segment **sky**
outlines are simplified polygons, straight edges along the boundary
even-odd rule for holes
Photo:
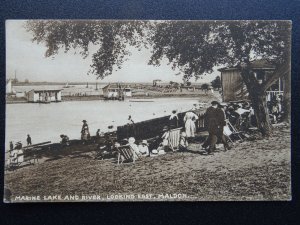
[[[96,75],[87,75],[92,61],[92,53],[87,58],[83,59],[81,55],[77,54],[73,50],[66,53],[61,51],[53,57],[45,57],[46,47],[42,44],[33,43],[31,34],[27,32],[23,26],[25,22],[24,20],[6,20],[6,78],[14,78],[15,74],[20,82],[26,79],[30,81],[67,82],[92,82],[96,80]],[[175,75],[180,70],[172,70],[170,65],[167,65],[167,60],[164,60],[159,67],[148,65],[148,61],[151,55],[150,50],[144,49],[139,51],[132,47],[130,59],[125,62],[120,70],[112,72],[113,74],[99,81],[106,82],[151,82],[155,79],[160,79],[164,82],[174,81],[175,82],[182,82],[182,75]],[[220,74],[217,70],[212,74],[208,75],[197,81],[200,83],[208,83]],[[95,52],[95,47],[91,46],[90,53]],[[191,82],[196,82],[192,78]]]

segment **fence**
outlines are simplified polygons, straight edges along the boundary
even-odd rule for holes
[[[275,98],[276,99],[278,95],[283,95],[283,91],[268,91],[266,92],[267,96],[267,100],[269,101]]]
[[[136,140],[149,139],[157,136],[161,134],[163,129],[165,126],[169,126],[170,124],[169,116],[164,116],[166,117],[162,117],[144,121],[133,124],[129,124],[122,126],[117,127],[117,139],[120,140],[125,139],[123,138],[135,137]],[[205,125],[204,121],[203,112],[199,112],[195,111],[195,112],[199,117],[199,118],[196,122],[196,129],[201,131],[205,129]],[[185,114],[185,112],[178,114],[178,126],[176,127],[184,127],[184,123],[183,119]]]

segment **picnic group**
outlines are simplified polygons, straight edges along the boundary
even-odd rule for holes
[[[212,101],[210,106],[206,110],[204,114],[197,114],[196,110],[204,106],[194,104],[193,108],[184,114],[183,121],[179,121],[177,110],[173,110],[170,116],[168,125],[164,126],[160,133],[155,137],[150,139],[138,140],[133,136],[117,141],[112,132],[102,133],[98,128],[95,136],[91,137],[87,120],[82,120],[81,137],[81,143],[84,145],[89,144],[91,141],[96,144],[95,154],[94,159],[102,159],[114,157],[121,157],[121,161],[132,160],[136,160],[144,156],[152,157],[165,154],[165,153],[175,151],[188,152],[190,143],[199,144],[199,152],[209,155],[213,155],[216,149],[216,144],[222,144],[224,152],[232,148],[232,142],[238,139],[243,139],[248,131],[256,128],[256,120],[253,107],[250,103],[246,101],[226,103],[220,103],[217,101]],[[279,97],[267,102],[270,118],[273,123],[277,123],[281,121],[283,116],[284,111],[281,106],[282,98]],[[21,142],[17,142],[14,146],[10,141],[9,152],[9,165],[20,164],[24,161],[24,149]],[[204,126],[206,131],[208,131],[208,135],[204,142],[200,142],[196,140],[198,129],[197,125],[200,120],[204,120]],[[62,148],[70,146],[70,139],[66,134],[60,134],[61,141],[60,144]],[[27,148],[32,145],[31,135],[27,134]],[[129,115],[128,118],[128,125],[135,125],[133,118]],[[185,124],[180,129],[179,124]],[[122,151],[122,149],[127,149],[127,153]],[[113,125],[107,128],[112,129]]]

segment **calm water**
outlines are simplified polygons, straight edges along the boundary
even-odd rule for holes
[[[10,104],[6,105],[6,147],[10,141],[21,141],[24,145],[26,142],[26,135],[31,134],[33,144],[46,141],[59,142],[60,140],[59,134],[66,134],[72,139],[79,139],[83,119],[87,120],[90,130],[91,135],[95,135],[97,128],[104,132],[108,131],[108,126],[113,125],[115,131],[118,125],[123,125],[127,123],[128,115],[131,115],[134,121],[137,122],[167,115],[170,115],[171,111],[175,109],[182,111],[188,110],[192,108],[193,104],[199,103],[199,100],[194,98],[163,98],[159,99],[153,99],[153,102],[131,102],[128,100],[123,102],[115,101],[80,101],[45,104],[32,103],[18,104]]]

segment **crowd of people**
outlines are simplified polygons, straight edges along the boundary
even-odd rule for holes
[[[16,142],[15,145],[15,147],[12,141],[10,141],[9,146],[9,152],[8,150],[9,156],[9,164],[12,165],[20,164],[20,163],[24,162],[24,154],[23,145],[21,141]],[[32,145],[31,135],[27,134],[27,139],[26,137],[27,145],[28,146]]]
[[[230,150],[233,146],[229,144],[232,140],[229,136],[235,132],[244,135],[249,129],[257,126],[253,106],[248,101],[238,102],[234,102],[226,104],[215,101],[212,101],[210,108],[209,106],[202,117],[195,112],[196,106],[194,106],[190,111],[186,112],[183,118],[184,128],[180,135],[179,142],[179,151],[187,151],[190,139],[192,141],[196,134],[197,129],[196,124],[197,120],[204,119],[205,127],[209,134],[206,140],[201,144],[202,150],[206,150],[207,154],[212,154],[216,149],[216,144],[219,143],[223,145],[224,151]],[[132,147],[136,156],[153,156],[166,153],[166,152],[171,150],[169,140],[170,131],[174,128],[178,128],[179,120],[178,115],[176,110],[173,110],[169,118],[169,125],[164,127],[161,134],[149,145],[146,139],[137,143],[134,137],[122,140],[122,143],[115,143],[118,145],[128,145]],[[275,123],[279,121],[280,115],[282,112],[279,101],[272,101],[269,112],[271,121]],[[130,115],[128,119],[128,124],[134,124],[134,123]],[[110,149],[115,149],[112,142]],[[225,130],[230,131],[229,134]],[[143,149],[147,147],[147,150]]]
[[[256,119],[252,105],[246,101],[241,102],[221,103],[212,100],[211,106],[207,108],[203,116],[196,113],[197,106],[195,103],[192,109],[186,112],[183,118],[184,128],[180,133],[178,150],[183,151],[187,151],[189,147],[189,143],[196,135],[197,129],[196,122],[200,119],[204,120],[205,127],[209,134],[207,138],[201,145],[203,150],[212,155],[216,148],[217,143],[223,144],[225,151],[231,149],[231,146],[228,144],[230,139],[223,128],[241,132],[246,132],[251,128],[256,127]],[[169,123],[165,126],[157,137],[151,139],[150,143],[146,140],[136,141],[135,137],[131,137],[116,142],[115,138],[112,134],[112,132],[104,133],[97,129],[95,136],[91,137],[89,127],[86,120],[82,121],[82,127],[80,132],[82,144],[86,144],[92,140],[97,145],[95,158],[101,158],[110,157],[116,155],[119,146],[130,146],[133,151],[136,158],[146,156],[154,156],[164,154],[169,151],[174,150],[170,145],[170,131],[178,127],[183,121],[179,121],[178,112],[174,109],[169,117]],[[282,105],[282,97],[272,98],[267,103],[268,112],[273,123],[281,122],[283,112]],[[19,151],[22,150],[22,142],[17,142],[15,146],[10,141],[10,153],[12,160],[17,160],[15,150]],[[61,146],[65,147],[70,145],[70,138],[66,135],[61,133]],[[31,137],[28,133],[26,141],[28,146],[32,145]],[[128,125],[133,125],[135,124],[130,114],[128,117]],[[107,127],[112,130],[113,126]],[[203,108],[202,105],[197,108]]]

